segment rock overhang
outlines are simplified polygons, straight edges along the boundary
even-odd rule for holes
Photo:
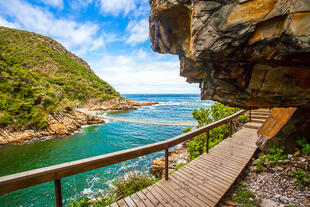
[[[151,11],[150,18],[150,37],[153,50],[160,53],[178,54],[180,61],[180,75],[186,77],[189,83],[200,83],[202,99],[212,99],[233,106],[244,108],[269,107],[286,107],[290,106],[299,107],[310,107],[310,0],[293,1],[289,0],[216,0],[212,1],[192,0],[150,0]]]

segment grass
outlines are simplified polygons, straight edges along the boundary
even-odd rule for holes
[[[245,188],[245,184],[242,182],[241,181],[237,187],[236,195],[232,196],[232,201],[241,205],[245,207],[254,207],[259,206],[260,201],[256,197],[254,193],[250,191]]]
[[[4,127],[15,130],[20,129],[41,129],[46,127],[49,114],[55,112],[70,112],[74,107],[84,105],[90,100],[94,102],[101,102],[107,99],[120,95],[113,87],[101,79],[92,71],[88,67],[87,63],[68,51],[59,43],[48,37],[25,31],[0,27],[0,123],[0,127]]]

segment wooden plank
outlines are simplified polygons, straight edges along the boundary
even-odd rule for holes
[[[135,204],[139,207],[146,207],[146,206],[143,202],[136,194],[133,194],[129,197],[131,197]]]
[[[156,191],[168,201],[172,206],[181,207],[181,206],[174,198],[169,195],[164,191],[163,191],[156,185],[152,185],[152,188]]]
[[[218,162],[219,163],[220,163],[228,159],[229,159],[230,163],[231,163],[229,167],[239,169],[239,167],[243,165],[245,161],[246,163],[247,161],[248,160],[243,157],[238,156],[234,154],[225,153],[214,154],[214,153],[212,154],[202,155],[200,159],[201,160],[213,160]],[[220,155],[222,154],[222,156]]]
[[[198,176],[196,177],[203,181],[203,183],[213,182],[214,183],[217,185],[216,189],[222,190],[227,188],[227,184],[223,183],[222,180],[223,179],[214,178],[214,174],[213,176],[210,172],[201,171],[201,169],[197,169],[193,167],[192,169],[196,170],[195,171],[195,175]],[[184,171],[186,170],[191,173],[192,173],[192,170],[190,169],[184,169]],[[179,172],[174,172],[177,173]]]
[[[122,199],[118,201],[117,202],[119,206],[120,207],[129,207],[125,201],[126,200]]]
[[[182,201],[181,205],[184,206],[195,207],[199,207],[199,205],[192,200],[191,199],[191,198],[187,196],[180,190],[178,186],[176,187],[171,184],[171,181],[167,181],[163,182],[159,182],[157,183],[162,189],[166,188],[166,190],[169,190],[174,197],[179,200],[182,200],[181,203]]]
[[[117,202],[114,203],[109,206],[112,207],[119,207],[119,204],[118,206]]]
[[[163,205],[159,202],[161,201],[159,201],[153,196],[154,195],[150,193],[147,189],[143,189],[141,192],[156,206],[159,207],[163,207]]]
[[[197,176],[197,172],[193,173],[193,171],[188,171],[188,169],[183,169],[182,174],[185,174],[183,175],[187,176],[194,181],[195,181],[205,186],[210,186],[211,189],[212,187],[213,192],[219,195],[221,194],[219,193],[226,189],[216,183],[214,180],[210,180],[207,175],[203,176]]]
[[[197,189],[195,189],[194,190],[193,185],[188,185],[186,181],[182,180],[176,176],[169,176],[172,177],[168,179],[170,179],[175,183],[184,188],[185,188],[185,190],[189,192],[195,197],[200,200],[203,204],[202,206],[214,206],[214,202],[208,198],[206,197],[209,195],[201,191],[197,191]]]
[[[206,171],[211,171],[215,172],[219,174],[225,178],[229,178],[236,173],[240,171],[237,169],[229,168],[231,167],[224,164],[226,163],[213,162],[213,164],[209,158],[207,166],[206,163],[200,162],[200,160],[198,160],[194,163],[193,163],[196,168],[199,168]]]
[[[156,197],[156,198],[163,206],[167,206],[172,207],[172,205],[167,201],[169,200],[167,200],[160,194],[155,190],[154,190],[152,186],[150,186],[146,189],[155,197]]]
[[[190,176],[187,175],[183,173],[173,175],[178,179],[181,179],[186,184],[191,185],[195,186],[191,188],[193,188],[199,192],[202,192],[206,194],[211,201],[216,202],[218,201],[218,197],[219,195],[212,190],[210,190],[210,186],[207,187],[198,182],[194,179],[191,179]]]
[[[158,182],[157,184],[156,182],[157,187],[163,191],[168,195],[173,198],[174,198],[175,201],[179,204],[184,207],[185,206],[191,206],[183,200],[181,196],[180,196],[176,193],[173,191],[171,191],[165,183],[166,182]]]
[[[216,155],[211,154],[209,155],[201,156],[199,160],[195,161],[196,162],[215,162],[218,164],[224,165],[228,160],[226,159],[229,159],[229,166],[225,166],[226,168],[234,170],[238,170],[247,160],[243,160],[242,162],[239,160],[237,159],[239,158],[232,155],[223,155],[223,158],[220,157]]]
[[[209,206],[205,204],[206,203],[202,201],[197,197],[196,193],[187,186],[186,185],[182,185],[182,183],[181,183],[172,176],[170,176],[169,181],[174,185],[181,189],[181,191],[194,201],[196,203],[200,206]]]
[[[193,165],[189,167],[188,170],[193,171],[197,171],[197,175],[199,173],[202,177],[209,176],[207,177],[211,180],[215,180],[221,183],[222,184],[217,183],[220,185],[222,185],[222,187],[226,188],[228,183],[229,183],[229,179],[228,181],[226,177],[225,180],[222,175],[217,172],[219,171],[210,168],[208,169],[199,166]]]
[[[137,206],[133,200],[132,200],[130,196],[127,197],[123,199],[125,200],[125,201],[129,207],[136,207]]]
[[[154,207],[155,205],[144,195],[142,191],[137,192],[136,194],[143,202],[147,207]]]
[[[217,180],[222,180],[224,182],[229,183],[231,179],[231,175],[227,175],[227,174],[222,172],[222,170],[220,173],[220,169],[216,168],[208,168],[201,166],[197,164],[191,166],[191,167],[193,171],[193,168],[197,169],[201,169],[199,170],[206,172],[204,173],[209,173],[213,175],[213,177],[217,177],[219,179]]]

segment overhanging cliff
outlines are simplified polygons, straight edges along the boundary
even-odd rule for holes
[[[153,51],[161,53],[179,54],[180,64],[180,74],[186,78],[189,83],[200,83],[202,99],[211,99],[234,106],[245,108],[268,107],[310,107],[310,0],[216,0],[212,1],[192,0],[150,0],[151,11],[150,18],[150,36]]]

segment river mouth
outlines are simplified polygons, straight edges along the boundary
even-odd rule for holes
[[[164,140],[181,134],[183,129],[189,126],[159,125],[133,123],[114,120],[109,120],[104,124],[95,125],[84,127],[78,132],[70,136],[59,137],[32,142],[21,145],[12,145],[0,148],[0,176],[16,173],[38,168],[57,164],[118,151]],[[98,195],[98,191],[110,188],[112,179],[124,176],[129,172],[133,170],[148,173],[152,160],[164,155],[164,152],[159,152],[121,163],[120,163],[62,179],[63,195],[65,205],[71,203],[73,199],[79,199],[85,196],[92,197]],[[139,101],[157,101],[164,104],[142,107],[134,111],[116,111],[108,112],[107,116],[117,117],[121,119],[138,120],[150,120],[159,122],[180,123],[184,122],[193,123],[192,112],[195,108],[213,103],[206,101],[200,101],[199,95],[146,95],[132,95],[127,98]],[[0,196],[0,207],[17,206],[21,206],[25,207],[32,206],[54,206],[54,184],[51,182],[35,186]]]

